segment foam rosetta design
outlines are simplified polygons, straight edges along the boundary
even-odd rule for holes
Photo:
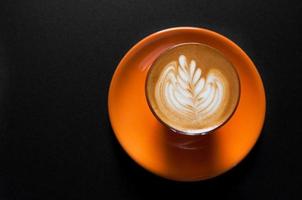
[[[187,59],[184,55],[180,55],[178,61],[172,61],[164,67],[156,83],[155,92],[155,98],[160,109],[168,110],[180,117],[194,120],[198,120],[211,117],[221,106],[225,92],[224,87],[225,82],[222,74],[217,69],[211,69],[205,74],[196,64],[196,60],[191,60],[188,64]]]

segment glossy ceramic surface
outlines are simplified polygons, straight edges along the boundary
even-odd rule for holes
[[[194,181],[207,179],[222,174],[236,165],[246,156],[255,144],[260,134],[264,122],[266,105],[264,88],[259,73],[250,58],[234,43],[220,34],[205,29],[188,27],[178,27],[157,32],[145,38],[132,47],[119,64],[113,76],[109,92],[108,103],[109,115],[114,132],[121,145],[131,158],[144,168],[160,176],[177,181]],[[241,95],[237,109],[230,120],[212,133],[204,136],[188,136],[174,133],[161,124],[153,115],[148,106],[145,95],[145,81],[149,67],[158,55],[170,47],[179,43],[196,42],[207,44],[221,51],[233,64],[239,75],[241,86]]]

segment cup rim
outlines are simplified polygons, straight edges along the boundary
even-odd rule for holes
[[[193,136],[207,135],[211,133],[225,125],[232,117],[237,109],[239,104],[241,93],[241,88],[240,77],[238,72],[236,68],[230,60],[218,49],[207,44],[200,42],[181,42],[183,43],[176,44],[169,47],[159,54],[154,60],[149,67],[145,81],[145,95],[148,106],[153,115],[160,123],[164,125],[171,130],[176,133],[184,135]],[[148,80],[150,77],[151,72],[154,65],[162,56],[171,50],[177,47],[186,45],[190,45],[191,44],[206,46],[213,49],[223,56],[227,61],[231,63],[231,67],[234,69],[236,76],[235,74],[238,84],[238,95],[235,106],[229,116],[221,122],[216,125],[209,128],[198,129],[194,130],[186,131],[179,130],[173,127],[162,120],[154,110],[150,101],[149,98],[147,90]]]

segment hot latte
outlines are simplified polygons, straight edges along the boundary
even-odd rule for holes
[[[158,57],[150,68],[146,82],[146,96],[150,107],[152,111],[159,120],[172,129],[178,132],[191,135],[200,134],[204,134],[220,126],[231,116],[235,109],[239,100],[240,90],[238,75],[231,63],[217,50],[207,45],[195,43],[186,43],[174,47],[168,50]]]

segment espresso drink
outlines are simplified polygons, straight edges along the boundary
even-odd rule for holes
[[[158,119],[173,130],[189,135],[204,134],[218,127],[228,120],[236,108],[239,99],[240,91],[239,79],[237,73],[231,63],[217,50],[207,45],[196,43],[185,43],[174,47],[161,54],[155,61],[150,68],[146,82],[146,97],[151,110]]]

